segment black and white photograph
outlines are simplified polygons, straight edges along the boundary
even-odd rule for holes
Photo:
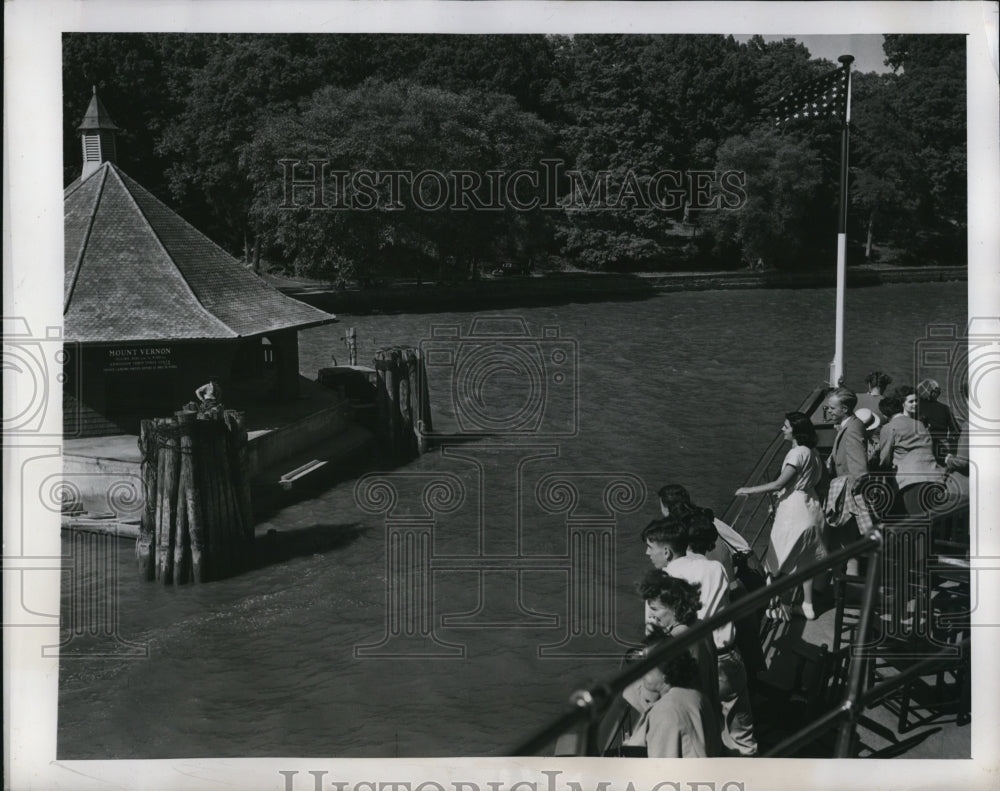
[[[744,791],[763,788],[989,788],[996,775],[1000,440],[1000,158],[996,3],[136,3],[7,3],[4,167],[4,788],[256,788],[280,791]]]

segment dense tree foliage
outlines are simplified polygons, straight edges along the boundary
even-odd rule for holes
[[[816,250],[809,242],[817,237],[798,231],[814,224],[816,196],[822,195],[823,169],[816,151],[801,138],[759,126],[748,135],[731,137],[719,148],[717,165],[722,170],[745,173],[745,201],[737,210],[713,212],[710,226],[720,246],[729,245],[740,254],[740,263],[747,265],[784,266],[809,264],[809,254]]]
[[[64,159],[67,184],[80,171],[77,126],[95,85],[121,130],[118,156],[123,168],[226,248],[255,264],[263,257],[273,266],[337,280],[368,282],[402,273],[431,278],[468,277],[508,260],[619,271],[699,266],[736,267],[759,260],[781,267],[822,265],[835,240],[840,134],[836,119],[807,121],[777,129],[764,111],[768,101],[837,65],[817,59],[795,40],[737,42],[731,37],[712,35],[348,35],[68,34],[64,37]],[[966,228],[965,45],[961,36],[886,35],[886,61],[895,73],[854,75],[849,235],[862,250],[894,249],[902,260],[962,263]],[[330,172],[535,172],[540,185],[527,177],[518,198],[538,196],[542,205],[496,205],[490,183],[466,184],[466,207],[446,206],[433,211],[391,205],[389,186],[347,183],[342,196],[351,211],[287,206],[284,160],[324,159]],[[737,193],[720,194],[722,173],[742,173]],[[420,186],[425,198],[437,182],[427,178]],[[377,195],[373,211],[357,205]]]
[[[262,122],[240,165],[257,189],[252,208],[253,222],[265,231],[267,242],[294,263],[298,272],[342,280],[389,273],[397,262],[439,262],[438,276],[455,276],[454,267],[489,259],[526,231],[522,223],[512,223],[518,212],[490,210],[490,187],[472,181],[478,174],[507,173],[531,167],[545,153],[550,131],[536,115],[520,110],[510,96],[472,91],[457,93],[401,81],[388,83],[372,78],[353,89],[327,87],[313,94],[297,111],[271,116]],[[456,170],[470,173],[467,192],[458,193]],[[285,163],[279,172],[274,167],[279,160]]]

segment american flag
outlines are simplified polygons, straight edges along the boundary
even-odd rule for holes
[[[843,119],[846,113],[848,82],[848,73],[846,68],[839,68],[810,82],[801,85],[771,103],[769,109],[776,125],[800,119],[808,119],[833,116]]]

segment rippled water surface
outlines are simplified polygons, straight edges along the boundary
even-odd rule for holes
[[[578,427],[577,435],[554,440],[494,436],[437,450],[398,472],[395,523],[423,515],[418,492],[432,478],[448,481],[451,511],[433,515],[431,610],[427,615],[437,641],[424,651],[448,656],[356,658],[355,647],[378,645],[386,637],[387,516],[360,508],[350,481],[272,515],[267,526],[305,531],[284,558],[231,580],[177,589],[138,581],[130,542],[117,542],[119,633],[123,641],[148,645],[149,658],[79,658],[60,661],[59,758],[159,758],[189,756],[467,756],[500,754],[561,710],[574,686],[614,672],[616,659],[559,655],[577,592],[587,587],[569,573],[567,522],[614,530],[614,541],[598,554],[614,571],[608,582],[610,610],[588,651],[611,654],[639,632],[641,607],[630,590],[647,563],[636,534],[655,513],[655,490],[665,482],[681,482],[700,502],[722,510],[784,418],[826,375],[833,348],[833,290],[678,292],[642,301],[581,304],[495,312],[505,319],[523,318],[536,338],[547,327],[558,327],[558,342],[579,356],[560,389],[550,382],[548,425]],[[965,323],[966,284],[934,282],[849,290],[846,348],[847,383],[858,387],[873,368],[889,371],[900,385],[913,379],[915,344],[928,324]],[[343,360],[343,328],[356,327],[363,362],[381,345],[416,345],[439,325],[459,325],[467,335],[476,313],[341,317],[341,324],[301,333],[301,370],[311,376],[335,354]],[[504,398],[512,399],[511,415],[537,395],[513,367],[484,384],[483,414],[504,414]],[[455,425],[450,386],[455,367],[437,367],[430,393],[439,426]],[[476,558],[534,558],[520,569],[478,574]],[[560,512],[554,473],[572,481],[580,497],[573,510]],[[612,479],[628,482],[611,502],[627,512],[609,523],[603,491]],[[79,654],[108,645],[105,639],[74,640]],[[629,504],[627,486],[644,486],[649,498]],[[578,414],[569,394],[579,385]]]

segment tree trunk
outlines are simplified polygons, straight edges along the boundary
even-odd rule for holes
[[[260,236],[255,234],[253,249],[253,258],[252,269],[255,274],[260,274],[261,245]]]
[[[873,239],[873,227],[876,211],[873,209],[870,215],[867,230],[867,235],[865,249],[865,255],[866,261],[871,262]]]

